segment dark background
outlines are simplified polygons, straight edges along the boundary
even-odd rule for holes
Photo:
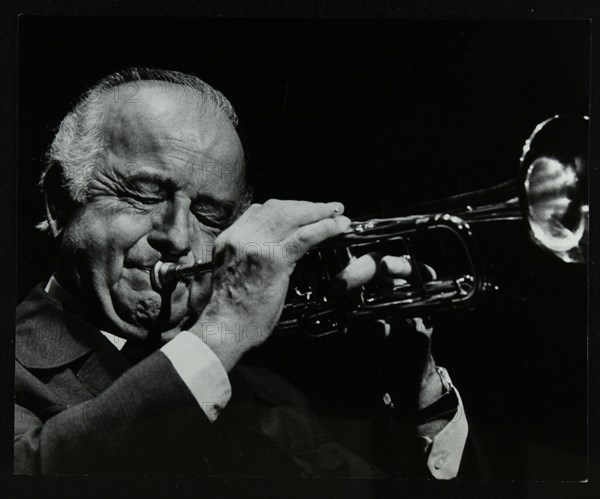
[[[389,215],[403,206],[490,185],[516,177],[522,144],[537,123],[557,113],[589,113],[589,23],[560,21],[421,21],[377,20],[40,18],[24,17],[20,21],[17,299],[21,300],[34,284],[49,277],[53,262],[52,241],[32,228],[44,214],[36,185],[45,152],[58,125],[81,92],[109,72],[136,64],[194,73],[227,94],[239,113],[257,200],[272,197],[343,201],[348,215]],[[576,480],[586,477],[586,272],[559,263],[528,242],[526,228],[517,224],[497,224],[477,231],[482,253],[501,289],[472,312],[437,317],[434,344],[438,364],[448,367],[460,391],[495,477]],[[352,340],[341,339],[318,343],[302,339],[286,345],[274,340],[254,360],[281,371],[307,392],[322,414],[362,405],[355,384],[368,377],[369,354],[352,348]]]

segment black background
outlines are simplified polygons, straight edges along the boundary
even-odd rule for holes
[[[53,258],[51,241],[32,228],[42,217],[42,203],[36,185],[44,155],[57,125],[81,92],[108,73],[135,64],[192,72],[228,95],[240,117],[257,200],[269,197],[343,201],[349,215],[388,215],[402,206],[509,180],[517,175],[519,154],[524,141],[537,123],[556,113],[589,113],[589,23],[582,21],[406,21],[380,20],[36,18],[26,17],[20,21],[17,299],[21,299],[30,287],[50,275]],[[586,271],[561,265],[528,242],[523,226],[502,225],[478,233],[483,254],[491,261],[502,290],[472,313],[446,316],[437,320],[434,347],[439,364],[447,366],[459,388],[496,477],[577,480],[586,477]],[[333,342],[318,346],[300,340],[290,348],[273,341],[256,360],[278,369],[307,391],[320,411],[357,403],[346,377],[362,377],[357,355]],[[352,373],[341,368],[355,362]]]

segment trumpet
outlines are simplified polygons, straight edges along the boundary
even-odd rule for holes
[[[323,336],[339,331],[354,318],[383,318],[398,314],[416,315],[473,306],[477,297],[495,286],[486,280],[483,263],[478,254],[473,228],[478,224],[510,220],[524,221],[528,226],[531,239],[539,246],[567,264],[586,264],[587,258],[589,215],[587,184],[589,119],[585,116],[556,115],[538,124],[523,146],[518,178],[490,188],[457,195],[407,209],[410,214],[391,218],[377,218],[353,222],[345,233],[330,239],[313,249],[298,262],[292,275],[283,311],[276,329],[282,332],[302,331],[313,336]],[[371,282],[343,294],[334,290],[332,284],[337,274],[355,258],[368,254],[396,255],[415,263],[418,254],[430,255],[434,249],[442,255],[434,280],[424,275],[417,264],[412,266],[411,280],[391,287]],[[151,273],[153,284],[158,290],[171,283],[212,271],[211,261],[187,266],[158,262]]]

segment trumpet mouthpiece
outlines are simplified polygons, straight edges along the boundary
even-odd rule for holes
[[[203,263],[199,261],[191,265],[184,265],[167,262],[158,261],[153,268],[151,272],[151,282],[154,288],[160,291],[170,284],[187,278],[196,276],[208,272],[212,272],[212,262],[207,262]]]

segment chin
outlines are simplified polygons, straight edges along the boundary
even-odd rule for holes
[[[148,282],[136,273],[134,277],[141,277],[137,283],[135,279],[121,279],[106,291],[98,293],[97,297],[100,303],[101,316],[98,321],[101,329],[120,335],[127,339],[137,339],[142,340],[151,339],[166,342],[174,338],[177,334],[195,321],[208,300],[210,285],[210,281],[179,282],[175,288],[169,293],[158,293],[151,288]]]
[[[127,340],[133,339],[145,341],[157,342],[163,344],[175,338],[183,329],[182,324],[186,322],[185,320],[167,324],[158,322],[145,325],[129,323],[119,318],[115,320],[111,320],[107,331],[122,337]]]
[[[122,289],[113,290],[110,297],[103,302],[104,316],[103,323],[107,324],[108,330],[117,332],[128,338],[144,339],[159,335],[167,341],[173,338],[181,329],[182,324],[188,320],[189,316],[188,302],[189,292],[184,285],[183,289],[176,289],[167,299],[154,291],[150,290],[121,293]]]

